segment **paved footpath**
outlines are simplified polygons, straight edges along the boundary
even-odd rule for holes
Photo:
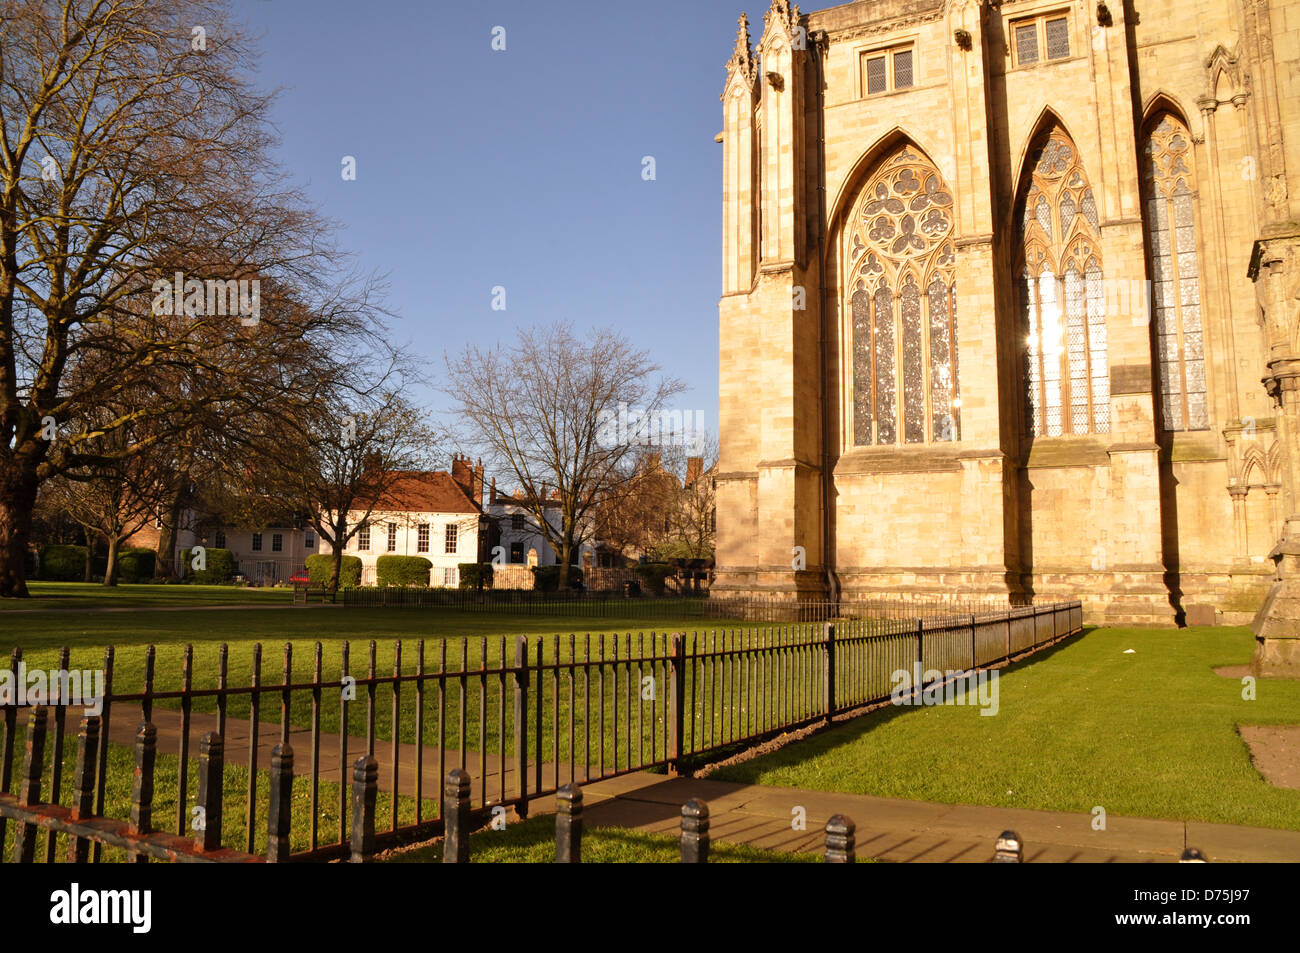
[[[1199,848],[1210,862],[1300,862],[1300,832],[1220,824],[1108,816],[1105,832],[1092,830],[1092,814],[936,803],[701,779],[671,778],[645,771],[583,785],[585,823],[592,827],[619,827],[674,835],[680,830],[680,805],[694,797],[709,803],[711,834],[715,840],[789,852],[823,852],[825,824],[831,815],[844,814],[855,822],[858,855],[885,861],[951,863],[989,861],[996,837],[1007,828],[1019,833],[1029,862],[1175,862],[1186,845]],[[502,781],[497,755],[466,752],[475,804],[480,802],[482,763],[486,766],[487,801],[497,800]],[[226,724],[225,763],[248,764],[249,720],[231,717]],[[179,746],[182,719],[178,711],[154,707],[160,752],[176,754]],[[340,771],[338,734],[320,735],[320,777],[337,784],[351,776]],[[132,745],[140,715],[133,705],[112,713],[110,736],[113,742]],[[398,745],[399,792],[413,796],[417,748],[412,744]],[[259,723],[258,757],[261,768],[269,767],[271,750],[280,738],[280,722],[266,720]],[[290,733],[299,779],[310,771],[310,731],[295,728]],[[423,755],[425,797],[436,797],[440,750],[426,745]],[[380,790],[391,791],[392,742],[376,742]],[[190,728],[190,752],[197,758],[200,735],[216,728],[216,715],[194,712]],[[556,799],[552,794],[529,803],[531,814],[554,812]],[[348,737],[348,768],[365,749],[364,738]],[[504,774],[505,792],[516,790],[513,759],[508,757]],[[804,830],[793,829],[794,808],[806,811]],[[445,763],[448,770],[459,763],[459,750],[447,749]],[[553,785],[555,764],[543,764],[543,783]],[[560,769],[560,782],[567,782],[567,762]]]
[[[1013,829],[1022,837],[1027,862],[1176,862],[1185,845],[1199,848],[1210,862],[1300,862],[1300,832],[1217,824],[1108,816],[1106,831],[1093,831],[1091,814],[929,803],[917,801],[637,773],[583,787],[585,822],[591,826],[615,826],[662,833],[679,831],[681,805],[692,797],[704,799],[710,807],[710,834],[717,840],[791,852],[823,852],[825,823],[833,814],[843,814],[855,821],[857,854],[885,861],[950,863],[985,862],[991,858],[995,839],[1004,830]],[[792,820],[794,807],[806,810],[806,830],[794,830]]]

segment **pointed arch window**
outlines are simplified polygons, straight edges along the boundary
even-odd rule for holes
[[[1201,430],[1209,428],[1195,217],[1196,194],[1190,136],[1185,126],[1172,114],[1164,111],[1152,120],[1144,144],[1142,163],[1146,241],[1149,259],[1159,375],[1162,428],[1168,431]]]
[[[1031,437],[1110,432],[1109,384],[1099,222],[1096,200],[1074,144],[1062,128],[1055,126],[1044,135],[1031,155],[1031,174],[1021,202],[1018,269],[1024,342],[1024,375],[1026,394],[1026,430]]]
[[[888,154],[868,182],[853,211],[844,238],[846,313],[851,316],[853,380],[853,443],[860,446],[938,443],[960,440],[960,397],[958,384],[952,194],[933,162],[906,144]]]

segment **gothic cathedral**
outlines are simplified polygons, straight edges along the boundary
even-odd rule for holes
[[[724,175],[717,565],[713,592],[804,600],[925,597],[952,593],[1022,602],[1081,597],[1090,623],[1255,623],[1262,667],[1300,668],[1300,59],[1300,0],[862,0],[806,15],[786,0],[773,0],[755,48],[743,15],[722,98]]]

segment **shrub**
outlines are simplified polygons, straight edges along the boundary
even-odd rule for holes
[[[493,580],[493,567],[491,563],[462,563],[458,565],[459,573],[459,588],[483,590],[492,588]]]
[[[83,581],[85,574],[86,547],[77,545],[51,544],[42,547],[40,557],[40,578],[44,580],[61,581]]]
[[[206,568],[198,571],[192,567],[193,549],[182,550],[180,562],[187,581],[196,584],[225,584],[231,581],[235,572],[235,561],[233,555],[229,550],[210,547],[205,547]]]
[[[154,578],[156,570],[156,554],[151,550],[143,548],[132,548],[119,553],[117,561],[119,581],[126,584],[146,582]]]
[[[538,566],[531,568],[534,575],[534,591],[557,592],[559,588],[560,568],[558,564],[548,566]],[[582,589],[582,571],[580,567],[570,565],[568,581],[570,589]]]
[[[306,558],[306,568],[308,572],[310,585],[314,587],[328,587],[334,556],[329,554],[315,554]],[[340,566],[339,589],[359,587],[362,573],[362,561],[359,557],[344,555]]]
[[[431,560],[420,556],[383,555],[378,557],[376,564],[378,586],[419,586],[428,587],[432,565]]]
[[[660,596],[664,595],[666,586],[665,581],[667,577],[674,574],[676,568],[665,563],[646,563],[635,566],[635,570],[645,587],[655,595]]]

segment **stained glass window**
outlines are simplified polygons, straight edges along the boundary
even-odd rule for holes
[[[1033,216],[1022,212],[1020,243],[1020,292],[1025,348],[1026,428],[1030,437],[1109,432],[1109,385],[1106,346],[1104,297],[1096,203],[1074,143],[1063,129],[1056,125],[1041,137],[1032,155],[1032,166],[1022,202],[1024,210],[1035,209]]]
[[[1162,427],[1169,431],[1209,429],[1195,222],[1195,181],[1192,171],[1191,140],[1185,125],[1166,111],[1154,118],[1147,135],[1142,162],[1146,235],[1149,260],[1159,379]]]
[[[918,444],[959,440],[960,429],[955,296],[955,252],[952,240],[952,196],[936,166],[912,147],[904,144],[886,156],[867,183],[849,221],[843,243],[853,356],[852,434],[855,446]]]

